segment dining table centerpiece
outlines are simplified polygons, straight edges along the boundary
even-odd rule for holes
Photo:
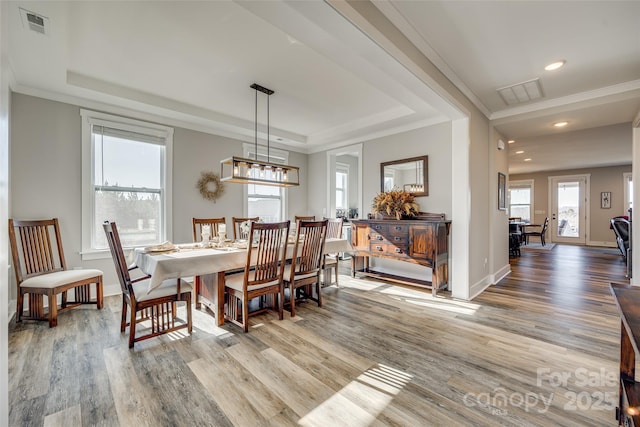
[[[372,209],[372,213],[386,216],[395,217],[398,221],[404,217],[415,217],[419,212],[419,206],[415,201],[415,196],[411,193],[407,191],[395,188],[389,191],[380,193],[373,198]]]

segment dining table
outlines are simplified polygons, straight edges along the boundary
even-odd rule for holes
[[[203,305],[213,312],[217,326],[224,325],[224,287],[219,285],[222,281],[224,274],[243,270],[247,261],[247,251],[246,244],[242,245],[237,242],[231,242],[224,246],[205,245],[201,243],[173,244],[165,247],[147,248],[135,248],[134,253],[134,263],[141,271],[150,276],[148,293],[159,286],[166,280],[193,277],[199,277],[195,282],[195,294],[196,308],[200,309]],[[347,239],[329,238],[325,242],[324,253],[351,252],[352,248],[350,243]],[[287,245],[287,259],[292,259],[294,243],[290,238]]]

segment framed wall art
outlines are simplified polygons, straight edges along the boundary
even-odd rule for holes
[[[498,210],[506,210],[506,178],[505,174],[498,172]]]
[[[611,192],[607,191],[608,192],[601,192],[601,208],[603,209],[607,209],[611,208]]]

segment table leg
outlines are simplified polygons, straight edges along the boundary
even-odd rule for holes
[[[218,284],[223,282],[224,272],[220,272],[218,273],[209,274],[199,276],[199,286],[197,286],[197,294],[196,299],[197,303],[202,304],[210,310],[214,314],[217,326],[222,326],[224,323],[224,287]]]

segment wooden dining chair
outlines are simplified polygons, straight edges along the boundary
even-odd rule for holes
[[[324,245],[326,240],[328,219],[318,221],[302,221],[297,229],[297,234],[294,246],[291,264],[286,266],[284,274],[284,287],[289,289],[289,301],[287,305],[291,313],[291,317],[295,316],[296,299],[310,299],[318,303],[318,307],[322,305],[320,273],[323,266]],[[312,295],[315,286],[316,296]]]
[[[198,243],[201,239],[202,225],[209,225],[211,229],[211,237],[214,237],[218,235],[218,226],[221,224],[226,224],[226,220],[224,216],[220,218],[192,218],[193,228],[193,241]]]
[[[295,220],[296,224],[300,222],[301,221],[315,221],[315,216],[300,216],[296,215],[295,218]]]
[[[17,286],[17,301],[16,322],[20,322],[24,319],[33,320],[48,320],[50,328],[57,326],[57,317],[59,313],[82,304],[95,304],[99,310],[103,305],[103,272],[96,269],[67,269],[59,227],[59,222],[57,218],[46,220],[33,220],[29,221],[9,219],[9,237]],[[90,285],[95,284],[95,300],[91,299]],[[48,311],[45,316],[43,296],[47,295]],[[74,300],[69,302],[67,292],[74,289]],[[28,295],[28,310],[24,310],[24,295]],[[61,306],[58,307],[57,295],[61,294]]]
[[[279,320],[283,320],[283,277],[286,258],[286,246],[289,230],[290,221],[275,223],[267,223],[251,222],[250,234],[256,243],[248,245],[245,268],[242,272],[233,274],[219,276],[219,286],[224,286],[225,296],[225,319],[243,328],[244,332],[248,332],[248,316],[264,312],[269,309],[277,309]],[[257,310],[249,312],[249,301],[260,296],[260,304]],[[270,306],[263,306],[267,299],[262,297],[270,297]]]
[[[338,277],[339,257],[339,253],[325,253],[323,261],[323,286],[329,286],[332,282],[332,277],[331,270],[335,271],[335,282],[337,287],[339,287]],[[343,218],[329,218],[327,226],[326,238],[329,239],[333,238],[338,239],[342,238],[343,222]]]
[[[527,225],[524,234],[525,244],[529,244],[529,238],[533,236],[536,237],[540,237],[541,245],[544,246],[546,242],[545,241],[545,237],[549,222],[549,218],[547,216],[542,225],[536,224],[531,224]],[[532,231],[528,231],[530,227],[538,227],[538,230]]]
[[[233,230],[234,234],[234,240],[243,239],[248,239],[249,232],[243,232],[240,227],[242,223],[246,222],[250,223],[259,221],[259,217],[244,218],[236,217],[232,217]]]
[[[152,290],[148,290],[151,276],[145,274],[132,280],[130,272],[139,268],[134,265],[128,266],[126,260],[117,229],[116,223],[105,221],[103,226],[115,266],[116,272],[121,285],[122,299],[121,332],[125,332],[126,326],[129,326],[129,348],[133,348],[135,342],[147,339],[178,330],[186,328],[191,335],[192,330],[192,310],[191,303],[192,285],[180,279],[168,279]],[[186,309],[187,321],[177,323],[176,306],[178,301],[186,301]],[[150,331],[146,334],[136,337],[136,325],[147,320],[151,322]],[[127,322],[127,312],[129,312],[129,322]]]

